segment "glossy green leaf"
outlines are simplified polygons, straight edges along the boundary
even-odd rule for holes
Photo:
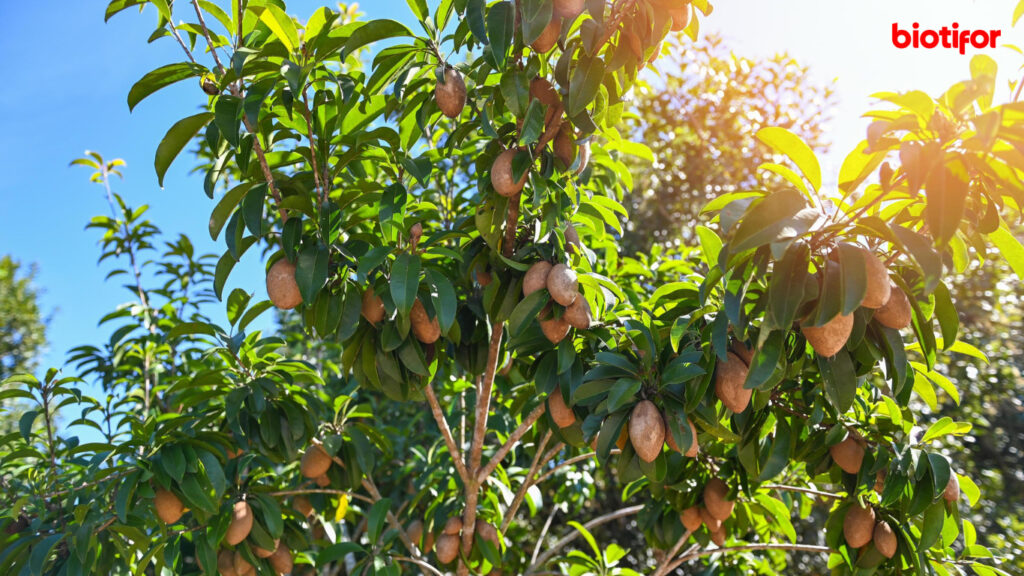
[[[199,132],[203,128],[213,119],[213,113],[204,112],[185,118],[175,123],[168,131],[158,146],[155,156],[154,164],[158,178],[158,183],[162,187],[165,174],[173,161],[181,151]]]
[[[815,190],[821,189],[821,169],[817,158],[812,149],[796,134],[784,128],[776,127],[767,127],[759,130],[756,135],[758,139],[777,153],[784,155],[791,159],[807,179]]]
[[[163,66],[148,73],[135,83],[129,92],[127,100],[130,111],[133,111],[135,106],[147,97],[163,88],[185,79],[201,76],[208,72],[204,66],[189,62],[181,62]]]

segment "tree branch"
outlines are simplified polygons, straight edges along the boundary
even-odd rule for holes
[[[220,60],[206,24],[197,0],[190,0],[193,6],[206,41],[215,62],[221,74],[224,74],[225,69]],[[239,19],[242,19],[242,14],[239,14]]]
[[[556,543],[537,558],[526,570],[525,574],[533,573],[536,569],[542,566],[560,550],[578,537],[580,533],[578,531],[574,531],[556,542]],[[584,524],[584,529],[590,530],[595,527],[615,520],[624,517],[636,514],[643,509],[643,505],[637,505],[618,510],[594,519]]]
[[[429,382],[424,388],[424,391],[426,396],[436,423],[441,432],[455,465],[458,474],[464,485],[469,485],[470,477],[463,459],[463,455],[459,447],[455,442],[445,417],[432,386]]]
[[[487,478],[497,467],[503,459],[514,446],[522,437],[544,413],[546,410],[546,405],[542,402],[528,415],[506,441],[491,458],[488,464],[477,475],[477,482],[482,484]]]
[[[815,489],[793,486],[783,485],[767,484],[760,487],[762,488],[772,490],[798,492],[825,498],[834,499],[842,499],[841,495],[833,493],[821,491]]]
[[[693,533],[687,529],[681,537],[680,537],[667,554],[666,558],[674,558],[682,547]],[[652,574],[652,576],[662,576],[669,571],[669,563],[666,563],[659,566]]]
[[[540,461],[545,447],[552,435],[552,431],[548,430],[536,448],[535,456],[513,501],[509,508],[507,509],[503,519],[500,531],[504,534],[524,499],[526,493],[529,488],[533,484],[532,480],[540,465]]]
[[[666,573],[670,572],[689,560],[718,553],[726,553],[761,550],[776,550],[810,552],[827,554],[831,552],[828,547],[823,546],[800,544],[778,544],[767,543],[763,544],[751,544],[711,549],[705,549],[690,553],[685,554],[669,564],[665,572]]]
[[[537,479],[535,483],[539,484],[546,480],[556,473],[559,470],[566,467],[594,457],[596,456],[596,452],[589,452],[584,454],[578,455],[562,462],[558,464],[551,469],[545,472],[542,476]],[[610,451],[610,455],[621,454],[621,450],[614,448]]]

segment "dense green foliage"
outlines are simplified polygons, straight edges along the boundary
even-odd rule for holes
[[[39,356],[46,344],[46,333],[47,319],[42,316],[38,302],[40,292],[35,283],[36,270],[34,266],[22,273],[23,265],[6,254],[0,260],[0,382],[15,374],[30,373],[36,369]],[[26,407],[21,402],[0,401],[0,433],[7,433],[15,430],[18,420]]]
[[[80,377],[102,382],[104,398],[85,397],[71,375],[13,376],[1,396],[38,404],[0,444],[4,510],[0,573],[256,572],[437,573],[666,573],[695,560],[720,572],[772,574],[797,568],[788,552],[823,554],[834,573],[1001,573],[960,511],[981,498],[972,476],[953,468],[938,444],[970,433],[971,423],[936,414],[938,396],[956,397],[957,385],[937,370],[946,353],[981,354],[965,342],[947,279],[984,261],[994,246],[1020,274],[1024,249],[1009,230],[1024,197],[1024,105],[995,103],[996,70],[990,58],[976,56],[968,79],[936,98],[917,92],[884,95],[867,140],[846,158],[835,193],[823,189],[820,165],[810,146],[785,127],[766,127],[754,134],[774,160],[752,185],[718,195],[703,208],[698,247],[667,252],[656,262],[619,253],[627,193],[635,187],[625,155],[650,156],[651,149],[619,131],[629,92],[674,25],[695,36],[706,1],[594,0],[561,26],[557,50],[533,51],[554,13],[548,0],[408,2],[423,30],[323,8],[301,22],[274,1],[215,3],[114,0],[107,15],[150,4],[159,15],[156,34],[179,41],[188,61],[162,66],[139,81],[128,95],[129,107],[172,82],[195,79],[207,97],[202,113],[174,122],[154,155],[158,177],[194,141],[212,208],[209,233],[226,244],[220,257],[197,255],[186,237],[169,240],[109,187],[119,164],[94,154],[79,160],[106,189],[113,214],[90,223],[102,234],[102,252],[132,289],[134,302],[102,318],[114,331],[108,342],[72,353]],[[225,280],[240,257],[265,259],[270,293],[285,313],[280,335],[248,329],[272,306],[258,287],[224,293]],[[824,545],[798,541],[794,521],[825,501]],[[55,432],[57,411],[79,411],[71,425],[94,428],[89,441]],[[887,315],[891,292],[907,295],[907,330]],[[219,300],[228,324],[213,323],[202,311]],[[628,552],[605,526],[626,521]],[[683,527],[683,518],[701,506],[704,526]],[[534,283],[540,261],[555,266],[546,282]],[[458,75],[467,85],[466,107],[459,102]],[[889,554],[876,535],[891,529]],[[854,467],[838,450],[862,453]],[[616,512],[589,517],[614,500]],[[213,63],[196,60],[203,42]],[[552,524],[555,513],[579,523]],[[593,322],[579,320],[583,301]]]

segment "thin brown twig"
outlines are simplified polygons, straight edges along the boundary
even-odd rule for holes
[[[200,7],[197,0],[190,0],[193,6],[206,41],[212,56],[217,66],[220,73],[224,75],[225,69],[220,60],[214,44],[211,37]],[[241,19],[241,13],[238,18]]]
[[[338,489],[320,488],[311,488],[307,489],[301,489],[278,491],[268,493],[267,495],[277,497],[283,497],[301,495],[318,494],[344,495],[352,499],[368,503],[372,505],[376,502],[368,497],[360,494]]]
[[[666,556],[666,559],[674,558],[682,547],[693,533],[687,529],[682,536],[677,541],[670,550]],[[666,562],[658,567],[652,574],[652,576],[662,576],[668,572],[669,570],[670,563]]]
[[[535,483],[540,484],[552,476],[559,470],[566,467],[594,457],[596,456],[596,452],[590,452],[575,456],[556,465],[537,479]],[[621,453],[621,449],[613,448],[609,455],[613,455]]]
[[[399,562],[411,563],[425,569],[436,576],[444,576],[444,574],[428,563],[422,560],[417,559],[404,556],[391,556],[392,559]]]
[[[536,569],[542,566],[560,550],[577,538],[581,534],[576,530],[557,541],[534,561],[526,570],[524,574],[534,573]],[[595,527],[624,517],[637,514],[645,506],[641,505],[635,505],[614,511],[591,520],[583,525],[585,529],[590,530]]]
[[[522,483],[514,498],[512,503],[506,511],[500,529],[501,533],[505,533],[507,529],[525,498],[526,493],[533,484],[532,480],[540,465],[540,461],[545,447],[552,435],[552,431],[548,430],[537,445],[535,455],[530,467],[525,475]]]
[[[784,485],[767,484],[760,487],[762,488],[772,490],[798,492],[830,499],[840,499],[844,497],[835,493],[821,491],[814,489],[794,486]]]
[[[450,454],[453,460],[458,474],[464,485],[468,485],[470,477],[466,467],[460,447],[456,444],[450,429],[435,393],[431,384],[429,383],[423,388],[436,423],[441,432]]]
[[[514,446],[543,414],[546,410],[546,404],[542,402],[528,415],[492,457],[488,463],[481,471],[477,473],[477,482],[483,483],[489,475],[493,472],[508,453]]]

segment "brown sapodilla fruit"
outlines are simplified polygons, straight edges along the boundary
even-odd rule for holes
[[[290,574],[293,570],[294,564],[292,554],[289,548],[280,542],[275,551],[268,559],[273,570],[278,574]]]
[[[331,482],[330,477],[326,473],[316,477],[314,480],[318,487],[325,488],[330,486]]]
[[[898,544],[897,537],[893,530],[886,521],[880,521],[876,523],[873,532],[873,540],[875,547],[881,554],[887,558],[891,558],[896,554]]]
[[[551,270],[547,277],[546,286],[553,299],[560,304],[564,306],[570,306],[577,299],[579,284],[576,272],[565,264],[561,263],[555,265]]]
[[[381,322],[384,318],[386,314],[386,310],[382,299],[378,297],[371,286],[367,288],[362,297],[361,315],[369,322],[375,325]]]
[[[620,450],[624,450],[629,439],[628,430],[628,424],[627,426],[623,426],[620,430],[619,436],[616,440],[616,447]]]
[[[448,534],[443,534],[437,540],[435,546],[436,557],[441,564],[448,564],[452,562],[458,557],[461,539],[458,535]]]
[[[255,556],[265,559],[273,555],[280,543],[280,539],[275,539],[273,548],[268,550],[260,547],[254,544],[250,544],[250,547],[253,552]]]
[[[453,516],[447,520],[445,525],[443,528],[443,533],[447,535],[457,535],[462,532],[463,524],[463,519],[459,516]]]
[[[557,106],[560,102],[560,98],[557,91],[551,83],[545,78],[539,76],[532,79],[530,83],[529,91],[531,99],[535,99],[545,106],[550,107]]]
[[[223,549],[218,552],[217,561],[217,572],[222,576],[238,576],[238,575],[234,567],[234,559],[235,553],[232,551],[227,549]]]
[[[533,264],[527,271],[524,277],[522,288],[524,297],[529,295],[539,290],[546,288],[548,276],[553,266],[549,261],[540,261]]]
[[[591,155],[591,146],[589,141],[585,141],[578,145],[579,160],[579,164],[574,172],[575,176],[581,174],[586,168],[589,162]]]
[[[230,545],[234,546],[245,540],[251,531],[254,518],[252,510],[249,504],[244,501],[238,501],[233,506],[231,519],[225,535],[225,542]]]
[[[661,452],[665,442],[665,423],[657,407],[649,400],[642,400],[633,409],[630,415],[628,425],[630,440],[638,456],[645,462],[653,462]]]
[[[735,413],[742,413],[749,405],[753,390],[743,388],[748,372],[747,366],[740,357],[729,351],[725,362],[719,362],[716,368],[715,381],[715,392],[720,401],[731,411]]]
[[[669,9],[669,14],[672,19],[672,26],[671,30],[678,32],[686,29],[689,24],[691,12],[690,4],[686,4],[682,7]]]
[[[553,5],[553,12],[556,17],[573,19],[583,12],[585,0],[554,0]]]
[[[255,568],[244,556],[241,551],[236,549],[233,556],[233,565],[235,572],[238,576],[249,576],[255,574]]]
[[[884,490],[886,476],[887,474],[885,469],[881,469],[876,474],[876,479],[873,488],[874,491],[879,494],[882,494]]]
[[[700,527],[702,523],[699,508],[694,506],[684,509],[680,515],[680,519],[686,530],[692,533],[697,531]]]
[[[450,118],[455,118],[459,117],[466,103],[467,92],[465,82],[461,73],[454,68],[446,66],[442,76],[444,82],[438,82],[435,87],[435,96],[438,106],[444,115]]]
[[[844,315],[839,314],[821,326],[801,325],[801,331],[805,338],[809,342],[816,353],[824,357],[833,357],[845,346],[852,331],[854,319],[852,314]]]
[[[564,428],[572,425],[575,421],[575,415],[571,408],[567,406],[560,391],[556,388],[548,397],[548,409],[552,419],[559,428]]]
[[[528,177],[528,171],[523,174],[521,178],[516,182],[513,178],[513,161],[517,153],[516,149],[508,149],[499,154],[492,166],[490,176],[492,185],[498,194],[505,197],[511,197],[520,192],[524,187]]]
[[[299,495],[293,501],[292,508],[302,516],[307,518],[315,513],[315,511],[309,499],[305,496]]]
[[[874,317],[878,322],[887,327],[900,330],[910,325],[912,317],[912,309],[908,298],[905,292],[900,288],[892,283],[890,298],[884,305],[875,312]]]
[[[743,342],[738,340],[734,340],[730,349],[734,354],[741,358],[748,367],[750,366],[754,357],[755,350],[749,347]]]
[[[843,525],[843,533],[848,545],[853,548],[859,548],[871,542],[875,525],[875,514],[872,506],[862,507],[855,501],[847,510]]]
[[[304,477],[312,479],[325,474],[331,466],[332,459],[320,445],[313,445],[306,451],[301,460],[300,467],[301,472]]]
[[[414,302],[410,312],[410,320],[412,333],[419,342],[426,344],[431,344],[435,342],[440,338],[441,330],[437,317],[430,318],[426,310],[421,301],[417,298]]]
[[[568,223],[563,230],[563,234],[566,242],[567,247],[570,247],[574,249],[578,249],[582,247],[581,239],[575,225]]]
[[[538,53],[547,53],[556,45],[561,31],[561,17],[553,16],[538,38],[531,44],[531,48]]]
[[[734,508],[735,503],[727,498],[729,489],[725,482],[718,478],[712,478],[705,486],[703,494],[705,507],[714,518],[724,521],[731,515]]]
[[[564,166],[566,170],[571,168],[576,158],[577,148],[569,122],[564,122],[561,126],[558,133],[555,137],[553,143],[554,154]]]
[[[858,474],[860,470],[865,453],[864,447],[856,437],[851,434],[841,442],[835,445],[829,447],[829,452],[833,460],[843,471],[852,474]]]
[[[885,266],[871,251],[860,248],[866,267],[866,280],[867,286],[865,295],[860,306],[871,309],[877,309],[885,305],[890,300],[892,284]]]
[[[155,492],[154,505],[157,515],[165,524],[172,524],[178,521],[184,513],[185,509],[183,504],[179,497],[171,491],[161,488],[157,488]]]
[[[428,531],[424,539],[424,526],[423,522],[417,519],[410,523],[407,529],[407,533],[412,541],[419,547],[424,554],[429,554],[433,547],[434,541],[434,535]]]
[[[589,304],[585,297],[580,294],[578,294],[572,304],[566,307],[564,315],[565,319],[571,326],[580,330],[586,330],[590,328],[592,321],[591,309]]]
[[[698,511],[702,520],[703,524],[707,527],[710,532],[714,532],[720,530],[722,525],[722,520],[716,518],[708,511],[706,507],[701,506]]]
[[[718,530],[712,531],[710,532],[710,536],[713,543],[720,548],[724,546],[726,539],[725,529],[720,527]]]
[[[949,479],[943,493],[943,498],[949,503],[955,502],[959,499],[960,493],[959,481],[955,473],[951,471]]]
[[[568,333],[571,327],[566,318],[564,313],[556,318],[553,314],[549,303],[540,314],[540,325],[543,333],[552,344],[557,344],[562,341]]]
[[[296,266],[283,257],[273,264],[267,274],[266,285],[268,296],[275,307],[282,310],[288,310],[293,309],[302,303],[302,297],[295,278]]]
[[[697,431],[691,420],[690,421],[687,417],[686,422],[690,429],[692,440],[690,445],[684,455],[691,458],[696,457],[699,452],[699,444],[697,438]],[[677,452],[681,452],[679,447],[670,431],[667,427],[667,418],[665,436],[666,442],[671,449]]]
[[[496,528],[488,522],[478,518],[475,522],[475,533],[479,535],[483,539],[491,543],[500,550],[500,537]]]

